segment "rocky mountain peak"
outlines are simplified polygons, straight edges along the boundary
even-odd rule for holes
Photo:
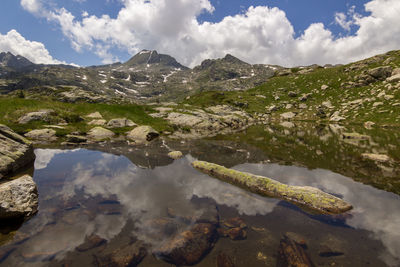
[[[0,53],[0,66],[3,67],[7,67],[12,68],[16,70],[20,70],[24,68],[29,67],[34,65],[34,63],[33,63],[24,57],[19,55],[15,56],[12,53],[8,52],[4,52]]]
[[[185,69],[186,69],[186,67],[177,62],[176,59],[168,55],[163,54],[159,54],[156,50],[142,50],[137,54],[130,59],[123,65],[128,66],[136,66],[145,65],[150,66],[156,64],[163,66],[170,67]]]
[[[235,64],[249,64],[237,58],[230,54],[226,54],[226,55],[222,60],[222,61]]]

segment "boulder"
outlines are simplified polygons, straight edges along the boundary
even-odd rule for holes
[[[101,127],[94,127],[87,133],[87,137],[90,139],[97,141],[100,141],[112,138],[112,137],[116,135],[111,131],[103,128]]]
[[[280,117],[283,119],[288,120],[292,119],[297,115],[293,112],[288,112],[280,114]]]
[[[107,122],[106,120],[102,119],[96,119],[94,120],[93,120],[89,122],[88,121],[88,125],[104,126]]]
[[[183,155],[181,151],[173,151],[169,153],[168,152],[168,156],[173,159],[178,159],[183,157]]]
[[[57,140],[56,133],[56,131],[52,129],[44,128],[46,129],[41,129],[33,130],[25,134],[25,136],[34,140],[43,141],[49,141],[49,142]]]
[[[293,91],[289,91],[288,94],[289,97],[296,97],[299,95],[297,93]]]
[[[368,74],[376,79],[377,79],[381,80],[386,78],[390,76],[392,72],[392,67],[388,66],[383,66],[375,68],[374,68],[367,71]]]
[[[159,136],[159,133],[151,127],[149,126],[141,126],[137,127],[128,133],[127,137],[131,140],[138,144],[146,143],[151,141]]]
[[[168,242],[166,242],[158,249],[153,253],[158,257],[169,263],[179,266],[186,265],[193,265],[201,261],[201,259],[213,248],[218,237],[215,225],[208,223],[196,223],[188,230],[179,233]]]
[[[254,175],[249,173],[229,169],[219,165],[202,161],[195,161],[191,163],[194,168],[220,180],[236,185],[263,196],[274,197],[282,199],[303,207],[322,213],[331,214],[339,214],[352,209],[351,205],[343,200],[330,194],[324,192],[317,188],[306,186],[295,186],[283,184],[275,180],[266,177]]]
[[[96,112],[89,114],[85,116],[86,118],[95,119],[103,119],[103,117],[99,112]]]
[[[392,160],[388,155],[382,154],[366,153],[361,154],[362,158],[370,160],[377,162],[384,163],[388,163],[392,162]]]
[[[52,115],[56,115],[55,114],[54,110],[48,109],[44,110],[41,110],[36,112],[32,112],[28,113],[23,116],[19,118],[18,123],[21,124],[26,124],[33,121],[40,121],[49,122]]]
[[[395,74],[397,75],[393,75],[387,78],[386,81],[392,83],[399,82],[400,80],[400,74]]]
[[[11,219],[25,217],[29,217],[33,215],[37,212],[38,206],[38,194],[37,187],[35,183],[30,175],[25,175],[21,177],[1,184],[0,185],[0,197],[1,201],[0,206],[0,219]]]
[[[364,127],[367,129],[372,129],[375,124],[375,123],[371,121],[368,121],[364,123]]]
[[[112,128],[132,127],[137,126],[133,121],[126,118],[115,118],[117,119],[112,119],[107,123],[107,127]]]
[[[200,118],[196,116],[187,114],[172,112],[173,113],[169,113],[167,118],[166,118],[170,123],[175,125],[188,127],[192,127],[204,121]]]
[[[6,126],[0,124],[0,180],[4,175],[9,175],[17,171],[21,168],[31,163],[35,160],[35,156],[31,142],[19,135],[14,132]]]

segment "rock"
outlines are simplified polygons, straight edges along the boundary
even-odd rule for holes
[[[108,241],[96,235],[90,235],[92,236],[86,237],[85,242],[77,247],[76,246],[76,250],[80,252],[84,252],[91,249],[98,247],[106,243]]]
[[[107,123],[107,127],[112,128],[130,127],[138,126],[134,122],[128,119],[124,118],[115,118],[117,119],[112,119]]]
[[[12,174],[16,172],[20,169],[32,163],[35,159],[35,155],[33,151],[32,143],[23,137],[15,133],[11,129],[4,125],[0,124],[0,179],[4,176]]]
[[[321,106],[317,108],[316,116],[317,116],[322,119],[326,118],[327,116],[325,111]]]
[[[247,233],[246,228],[247,230],[247,225],[244,221],[244,220],[239,217],[235,217],[237,218],[231,218],[223,222],[221,226],[218,230],[218,233],[223,237],[228,237],[233,240],[243,240],[247,238]]]
[[[299,95],[297,93],[293,91],[289,91],[288,94],[289,97],[296,97]]]
[[[36,140],[41,141],[47,141],[49,142],[57,140],[56,133],[56,131],[52,129],[44,128],[46,129],[41,129],[33,130],[25,134],[26,137]]]
[[[368,74],[376,79],[377,79],[381,80],[386,78],[390,76],[392,72],[392,67],[388,66],[381,66],[383,67],[379,67],[371,69],[367,71]]]
[[[295,267],[313,267],[315,266],[311,260],[309,256],[305,251],[303,247],[299,245],[288,237],[284,236],[280,241],[280,244],[278,252],[277,266],[281,266],[284,267],[288,266]]]
[[[202,122],[203,122],[203,120],[197,116],[186,114],[171,112],[173,113],[169,113],[167,118],[166,118],[170,123],[175,125],[188,127],[192,127]]]
[[[343,200],[320,190],[319,189],[307,186],[295,186],[283,184],[275,180],[266,177],[254,175],[249,173],[237,171],[232,169],[228,169],[222,166],[215,164],[202,161],[192,161],[192,166],[198,170],[226,182],[237,185],[259,195],[284,199],[297,205],[311,209],[322,213],[337,214],[345,212],[353,208],[352,206]]]
[[[85,116],[86,118],[95,119],[102,119],[103,117],[99,112],[96,112],[89,114]]]
[[[87,137],[78,135],[69,135],[65,136],[67,137],[67,142],[72,143],[83,143],[87,142]]]
[[[329,120],[329,121],[334,122],[339,122],[345,120],[345,118],[341,116],[340,116],[338,111],[337,111],[333,113]]]
[[[292,109],[293,107],[293,105],[291,104],[287,104],[285,107],[285,109]]]
[[[215,225],[207,223],[197,223],[188,230],[178,234],[168,242],[164,243],[159,249],[154,252],[155,255],[167,262],[178,266],[187,265],[193,265],[201,261],[201,259],[213,248],[218,237]]]
[[[147,255],[147,251],[143,244],[139,240],[137,242],[120,247],[112,252],[108,254],[96,257],[97,265],[95,266],[106,267],[110,266],[115,267],[123,267],[138,266],[143,259]]]
[[[262,95],[256,95],[257,98],[261,98],[266,99],[266,96]]]
[[[283,121],[285,122],[281,122],[280,125],[285,128],[289,128],[290,129],[295,127],[295,124],[291,122],[287,121]]]
[[[308,107],[306,104],[302,103],[300,104],[299,105],[299,109],[307,109]]]
[[[393,75],[387,78],[386,81],[390,83],[392,83],[399,82],[400,80],[400,74],[395,74],[397,75]]]
[[[269,112],[273,112],[278,110],[279,108],[275,105],[273,105],[268,108]]]
[[[1,201],[0,206],[0,220],[25,217],[29,217],[33,215],[37,212],[38,206],[38,194],[37,187],[35,183],[30,175],[25,175],[21,177],[1,184],[0,185],[0,197]]]
[[[33,121],[40,121],[49,122],[52,115],[56,115],[55,114],[54,110],[48,109],[44,110],[42,110],[35,112],[28,113],[20,118],[19,117],[18,123],[21,124],[26,124]]]
[[[174,110],[172,109],[174,108],[162,107],[158,107],[153,109],[157,111],[160,113],[166,113]]]
[[[107,122],[106,120],[102,119],[96,119],[94,120],[93,120],[89,122],[88,121],[88,125],[104,126]]]
[[[343,140],[344,139],[352,139],[365,140],[369,140],[370,138],[369,136],[356,133],[342,133]]]
[[[372,129],[372,128],[375,124],[375,123],[371,121],[368,121],[364,123],[364,127],[367,129]]]
[[[87,137],[90,139],[97,141],[100,141],[112,138],[112,137],[116,135],[111,131],[103,128],[101,127],[94,127],[87,133]]]
[[[370,160],[377,162],[384,163],[388,163],[392,162],[392,160],[388,155],[382,154],[364,153],[360,155],[362,156],[362,158]]]
[[[397,75],[399,75],[400,73],[400,68],[397,68],[392,71],[392,76]]]
[[[333,105],[332,107],[331,101],[327,100],[329,101],[326,101],[322,102],[322,106],[327,108],[330,109],[335,107]]]
[[[220,252],[217,257],[217,267],[235,267],[235,264],[234,264],[232,259],[226,254],[224,252]]]
[[[321,88],[321,90],[326,90],[330,87],[327,85],[322,85]]]
[[[280,114],[280,117],[283,119],[288,120],[292,119],[297,115],[293,112],[288,112]]]
[[[169,153],[168,152],[168,156],[173,159],[178,159],[183,157],[183,155],[181,151],[173,151]]]
[[[376,107],[384,105],[384,103],[382,102],[374,102],[373,105],[373,107]]]
[[[149,126],[141,126],[137,127],[128,133],[127,137],[131,140],[138,144],[149,142],[158,137],[159,135],[159,133],[151,127]]]

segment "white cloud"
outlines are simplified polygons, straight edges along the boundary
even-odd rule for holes
[[[253,7],[235,16],[228,16],[218,23],[205,22],[200,24],[196,18],[203,12],[213,12],[214,8],[209,0],[123,0],[123,6],[115,19],[107,15],[99,16],[85,16],[80,20],[64,8],[47,10],[42,16],[59,24],[63,33],[71,42],[73,48],[78,51],[85,49],[93,51],[106,62],[114,59],[110,52],[111,47],[133,54],[144,48],[153,49],[172,55],[185,65],[193,66],[208,58],[223,57],[227,52],[251,63],[265,63],[285,65],[300,65],[334,63],[346,63],[390,50],[400,48],[400,28],[395,26],[400,24],[400,0],[372,0],[365,5],[366,10],[370,15],[362,17],[351,7],[347,13],[336,13],[335,22],[348,31],[353,26],[360,27],[355,34],[339,38],[335,36],[321,23],[311,24],[300,37],[295,38],[293,27],[283,10],[263,6]],[[21,4],[27,10],[37,15],[36,7],[40,0],[21,0]]]
[[[52,57],[49,52],[45,47],[43,43],[39,42],[26,40],[20,33],[13,29],[8,32],[7,34],[3,35],[0,32],[0,52],[10,52],[15,55],[20,55],[27,58],[34,63],[53,64],[67,64],[67,63],[57,60]]]

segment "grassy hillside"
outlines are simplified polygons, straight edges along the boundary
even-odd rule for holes
[[[256,114],[271,113],[270,119],[278,118],[280,114],[291,111],[297,113],[296,120],[327,120],[336,111],[350,123],[361,123],[367,121],[371,121],[382,124],[400,125],[400,82],[390,83],[385,81],[386,77],[371,79],[370,73],[373,68],[388,66],[393,70],[400,67],[400,51],[392,51],[385,54],[343,66],[325,67],[292,68],[286,73],[278,74],[263,85],[246,91],[217,92],[213,91],[204,92],[191,97],[183,103],[201,107],[205,107],[217,104],[228,104],[243,108],[247,111]],[[326,114],[326,118],[321,117],[321,109]],[[323,103],[329,101],[331,103]]]

